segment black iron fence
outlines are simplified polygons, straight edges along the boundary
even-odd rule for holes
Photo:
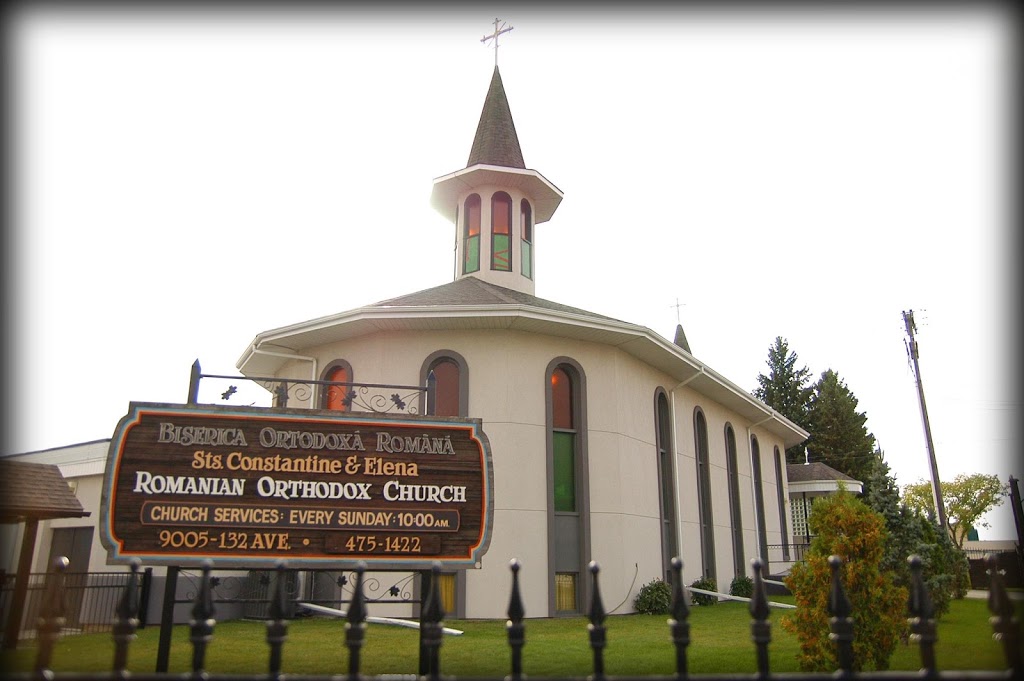
[[[832,584],[829,604],[831,640],[835,643],[839,669],[834,672],[775,675],[783,679],[868,679],[894,681],[961,678],[984,679],[1024,678],[1018,621],[995,562],[991,560],[992,586],[988,603],[994,637],[1003,647],[1007,669],[999,671],[941,672],[936,669],[935,646],[937,639],[933,607],[921,577],[921,560],[911,557],[912,585],[908,606],[908,621],[912,639],[920,646],[921,670],[910,672],[857,672],[853,646],[854,615],[840,578],[841,559],[831,556]],[[67,622],[67,559],[58,559],[47,580],[46,595],[38,629],[39,643],[33,672],[9,675],[10,680],[37,681],[111,681],[128,679],[127,656],[138,625],[139,595],[139,566],[135,563],[118,605],[112,633],[114,653],[111,673],[55,673],[50,669],[55,647]],[[210,565],[204,566],[202,582],[194,603],[190,625],[191,674],[129,674],[139,681],[282,681],[282,650],[287,639],[288,613],[286,566],[280,563],[270,598],[267,623],[268,673],[259,675],[211,674],[204,669],[207,648],[213,638],[215,625]],[[756,651],[757,674],[689,676],[686,650],[690,647],[689,595],[681,580],[682,562],[677,558],[672,561],[673,578],[671,616],[667,623],[675,651],[676,674],[641,678],[660,680],[694,678],[737,679],[766,679],[770,677],[770,613],[760,559],[753,560],[755,593],[749,607],[752,618],[751,639]],[[390,680],[397,676],[367,677],[362,674],[360,652],[366,636],[367,607],[363,591],[364,566],[355,570],[356,581],[345,624],[345,645],[349,652],[346,674],[289,676],[297,681]],[[435,563],[420,619],[421,645],[427,663],[419,678],[439,681],[442,677],[441,651],[443,613],[437,584],[441,567]],[[512,583],[507,625],[510,665],[505,681],[520,681],[525,678],[521,654],[526,641],[525,612],[519,589],[518,561],[511,561]],[[592,669],[586,677],[587,681],[606,680],[603,655],[608,639],[606,616],[598,584],[599,567],[591,562],[592,596],[589,611],[588,639],[592,654]]]
[[[87,633],[107,631],[112,628],[117,606],[131,578],[130,572],[84,572],[66,573],[63,578],[64,588],[64,633]],[[41,616],[49,573],[31,573],[28,578],[26,598],[22,612],[19,638],[27,638],[34,634],[35,624]],[[0,621],[8,622],[15,588],[15,574],[0,573]],[[141,622],[145,622],[145,614],[148,607],[152,570],[147,568],[136,581],[140,610]]]

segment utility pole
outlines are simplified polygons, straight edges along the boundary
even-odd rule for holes
[[[907,345],[908,354],[913,363],[925,436],[930,468],[933,497],[938,523],[944,530],[947,526],[946,519],[933,443],[919,366],[919,356],[918,345],[914,335],[916,331],[916,326],[913,316],[913,310],[902,312],[909,341]]]

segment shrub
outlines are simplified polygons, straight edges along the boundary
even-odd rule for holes
[[[708,605],[715,605],[718,601],[718,597],[714,596],[691,592],[691,600],[692,604],[701,606]],[[701,577],[693,582],[690,586],[693,587],[717,592],[717,585],[715,579],[708,577]]]
[[[748,598],[752,598],[753,594],[753,582],[750,577],[743,575],[738,575],[732,580],[729,591],[730,595]]]
[[[669,584],[663,580],[657,578],[641,587],[633,603],[636,612],[644,614],[668,614],[671,604],[671,592]]]
[[[879,565],[885,550],[887,535],[883,518],[848,492],[841,492],[816,503],[808,520],[811,532],[815,535],[804,561],[794,566],[785,582],[795,597],[797,609],[782,618],[783,627],[796,634],[800,646],[799,663],[803,671],[831,671],[838,667],[834,643],[829,639],[829,619],[828,606],[831,584],[831,569],[827,562],[830,555],[842,556],[841,579],[851,606],[854,625],[853,670],[888,668],[890,658],[906,629],[905,613],[907,590],[894,584],[892,572],[880,570]]]

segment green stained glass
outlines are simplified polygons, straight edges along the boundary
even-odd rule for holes
[[[467,237],[465,243],[465,263],[464,272],[468,273],[479,270],[480,264],[480,249],[479,236]]]
[[[576,512],[575,477],[575,433],[553,432],[553,439],[554,511],[559,512]]]
[[[524,277],[532,279],[532,244],[524,239],[521,243],[521,271]]]
[[[508,234],[496,234],[493,235],[492,246],[492,269],[504,271],[511,271],[510,244],[510,239]]]

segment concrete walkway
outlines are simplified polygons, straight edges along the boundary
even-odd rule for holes
[[[989,592],[986,590],[978,590],[972,589],[967,592],[966,598],[979,599],[988,599]],[[1011,600],[1024,600],[1024,592],[1015,590],[1006,592]]]

